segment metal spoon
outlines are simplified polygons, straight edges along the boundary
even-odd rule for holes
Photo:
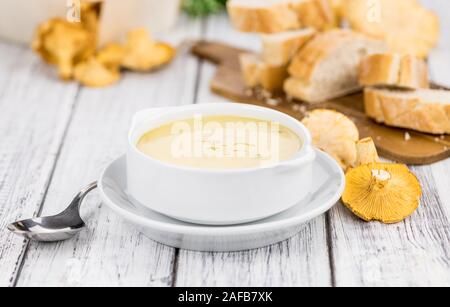
[[[91,184],[79,192],[66,210],[59,214],[54,216],[37,218],[20,221],[8,225],[8,230],[16,234],[31,240],[41,242],[54,242],[63,241],[71,238],[80,232],[86,226],[80,215],[80,207],[86,195],[97,187],[97,182]]]

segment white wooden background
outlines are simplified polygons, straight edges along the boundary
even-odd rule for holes
[[[296,286],[405,286],[450,285],[450,160],[427,166],[412,168],[423,184],[424,194],[420,210],[405,222],[390,226],[359,221],[339,204],[327,214],[311,222],[308,227],[292,239],[267,248],[240,253],[202,253],[173,249],[154,242],[140,234],[103,206],[98,195],[92,194],[83,207],[83,215],[88,222],[88,229],[75,239],[60,244],[41,244],[26,241],[7,232],[6,225],[15,220],[41,214],[54,214],[64,208],[77,190],[97,178],[104,167],[124,152],[129,119],[135,111],[149,107],[223,101],[209,92],[209,81],[214,71],[213,66],[184,53],[167,69],[152,75],[128,73],[117,86],[100,90],[83,88],[74,83],[63,83],[55,78],[55,72],[40,61],[27,47],[0,42],[0,286]],[[180,20],[181,26],[164,38],[176,43],[189,38],[204,38],[224,41],[243,47],[258,48],[257,38],[232,31],[224,15],[201,21]],[[450,84],[450,3],[440,0],[426,2],[442,15],[442,42],[431,58],[433,76],[438,82]]]

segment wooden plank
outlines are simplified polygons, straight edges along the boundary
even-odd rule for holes
[[[430,165],[433,176],[435,179],[436,189],[438,192],[440,198],[443,205],[442,207],[446,212],[448,217],[450,214],[450,188],[449,190],[450,184],[450,159],[448,159],[432,165]]]
[[[341,205],[331,211],[332,254],[332,260],[335,273],[337,286],[450,286],[450,280],[450,234],[449,219],[436,187],[436,183],[429,166],[413,167],[413,169],[422,183],[424,195],[420,208],[413,216],[401,223],[393,225],[384,225],[377,223],[367,223],[359,220]],[[448,183],[448,174],[446,178]]]
[[[190,104],[193,100],[198,65],[198,61],[185,52],[168,68],[153,74],[127,73],[125,77],[117,86],[101,90],[83,89],[81,93],[72,124],[69,129],[44,208],[44,214],[56,213],[66,206],[74,192],[80,187],[96,179],[106,165],[126,151],[126,136],[132,114],[137,111],[149,107]],[[97,194],[93,193],[86,202],[82,210],[89,226],[77,238],[63,243],[53,245],[32,243],[26,256],[21,275],[18,281],[18,286],[34,286],[38,285],[67,286],[172,286],[175,250],[157,243],[143,236],[133,227],[125,223],[114,213],[103,207]],[[184,22],[171,39],[185,37],[200,34],[200,22]]]
[[[331,286],[331,272],[329,261],[327,245],[326,228],[323,216],[310,223],[295,237],[287,241],[265,248],[249,251],[233,253],[200,253],[180,250],[176,280],[176,286],[187,286],[200,287],[204,286],[243,287],[297,286]]]
[[[269,247],[248,252],[230,253],[199,253],[187,251],[180,251],[178,259],[176,279],[176,286],[327,286],[331,285],[331,272],[328,253],[325,215],[313,221],[300,233],[295,237],[285,242]],[[226,16],[209,18],[206,35],[207,39],[216,38],[243,48],[258,49],[258,36],[239,33],[231,29]],[[211,93],[209,84],[216,69],[209,63],[203,62],[201,71],[197,103],[226,102],[226,100]]]
[[[69,122],[78,88],[75,84],[66,84],[56,79],[54,71],[42,63],[28,48],[0,42],[0,138],[2,142],[0,150],[0,286],[6,286],[13,285],[17,274],[20,269],[21,260],[28,243],[5,230],[8,223],[23,218],[32,216],[38,212],[46,193],[46,188],[51,177],[59,153],[62,140]]]

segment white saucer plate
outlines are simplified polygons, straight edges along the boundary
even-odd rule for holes
[[[274,244],[285,240],[297,234],[305,225],[309,221],[325,213],[337,203],[343,192],[345,185],[345,177],[340,167],[333,159],[323,152],[317,151],[317,157],[314,164],[312,193],[291,209],[266,219],[246,224],[230,226],[211,226],[192,224],[173,219],[153,211],[130,199],[127,194],[126,165],[125,155],[108,166],[99,180],[100,193],[105,204],[116,213],[134,226],[146,236],[165,245],[183,249],[199,251],[219,251],[223,252],[249,250]]]

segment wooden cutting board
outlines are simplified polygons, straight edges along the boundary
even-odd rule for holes
[[[246,89],[240,70],[238,57],[239,53],[248,51],[214,42],[200,41],[195,44],[192,50],[193,54],[201,58],[212,62],[218,65],[218,70],[211,83],[211,88],[214,93],[237,102],[258,105],[274,109],[283,112],[301,120],[308,110],[323,108],[333,109],[345,114],[353,120],[360,130],[361,138],[372,137],[375,142],[381,156],[401,163],[421,165],[433,163],[450,157],[450,136],[436,136],[404,129],[392,128],[374,122],[365,115],[364,110],[362,93],[357,94],[314,105],[298,102],[289,102],[285,96],[276,97],[277,103],[269,102],[261,96]]]

